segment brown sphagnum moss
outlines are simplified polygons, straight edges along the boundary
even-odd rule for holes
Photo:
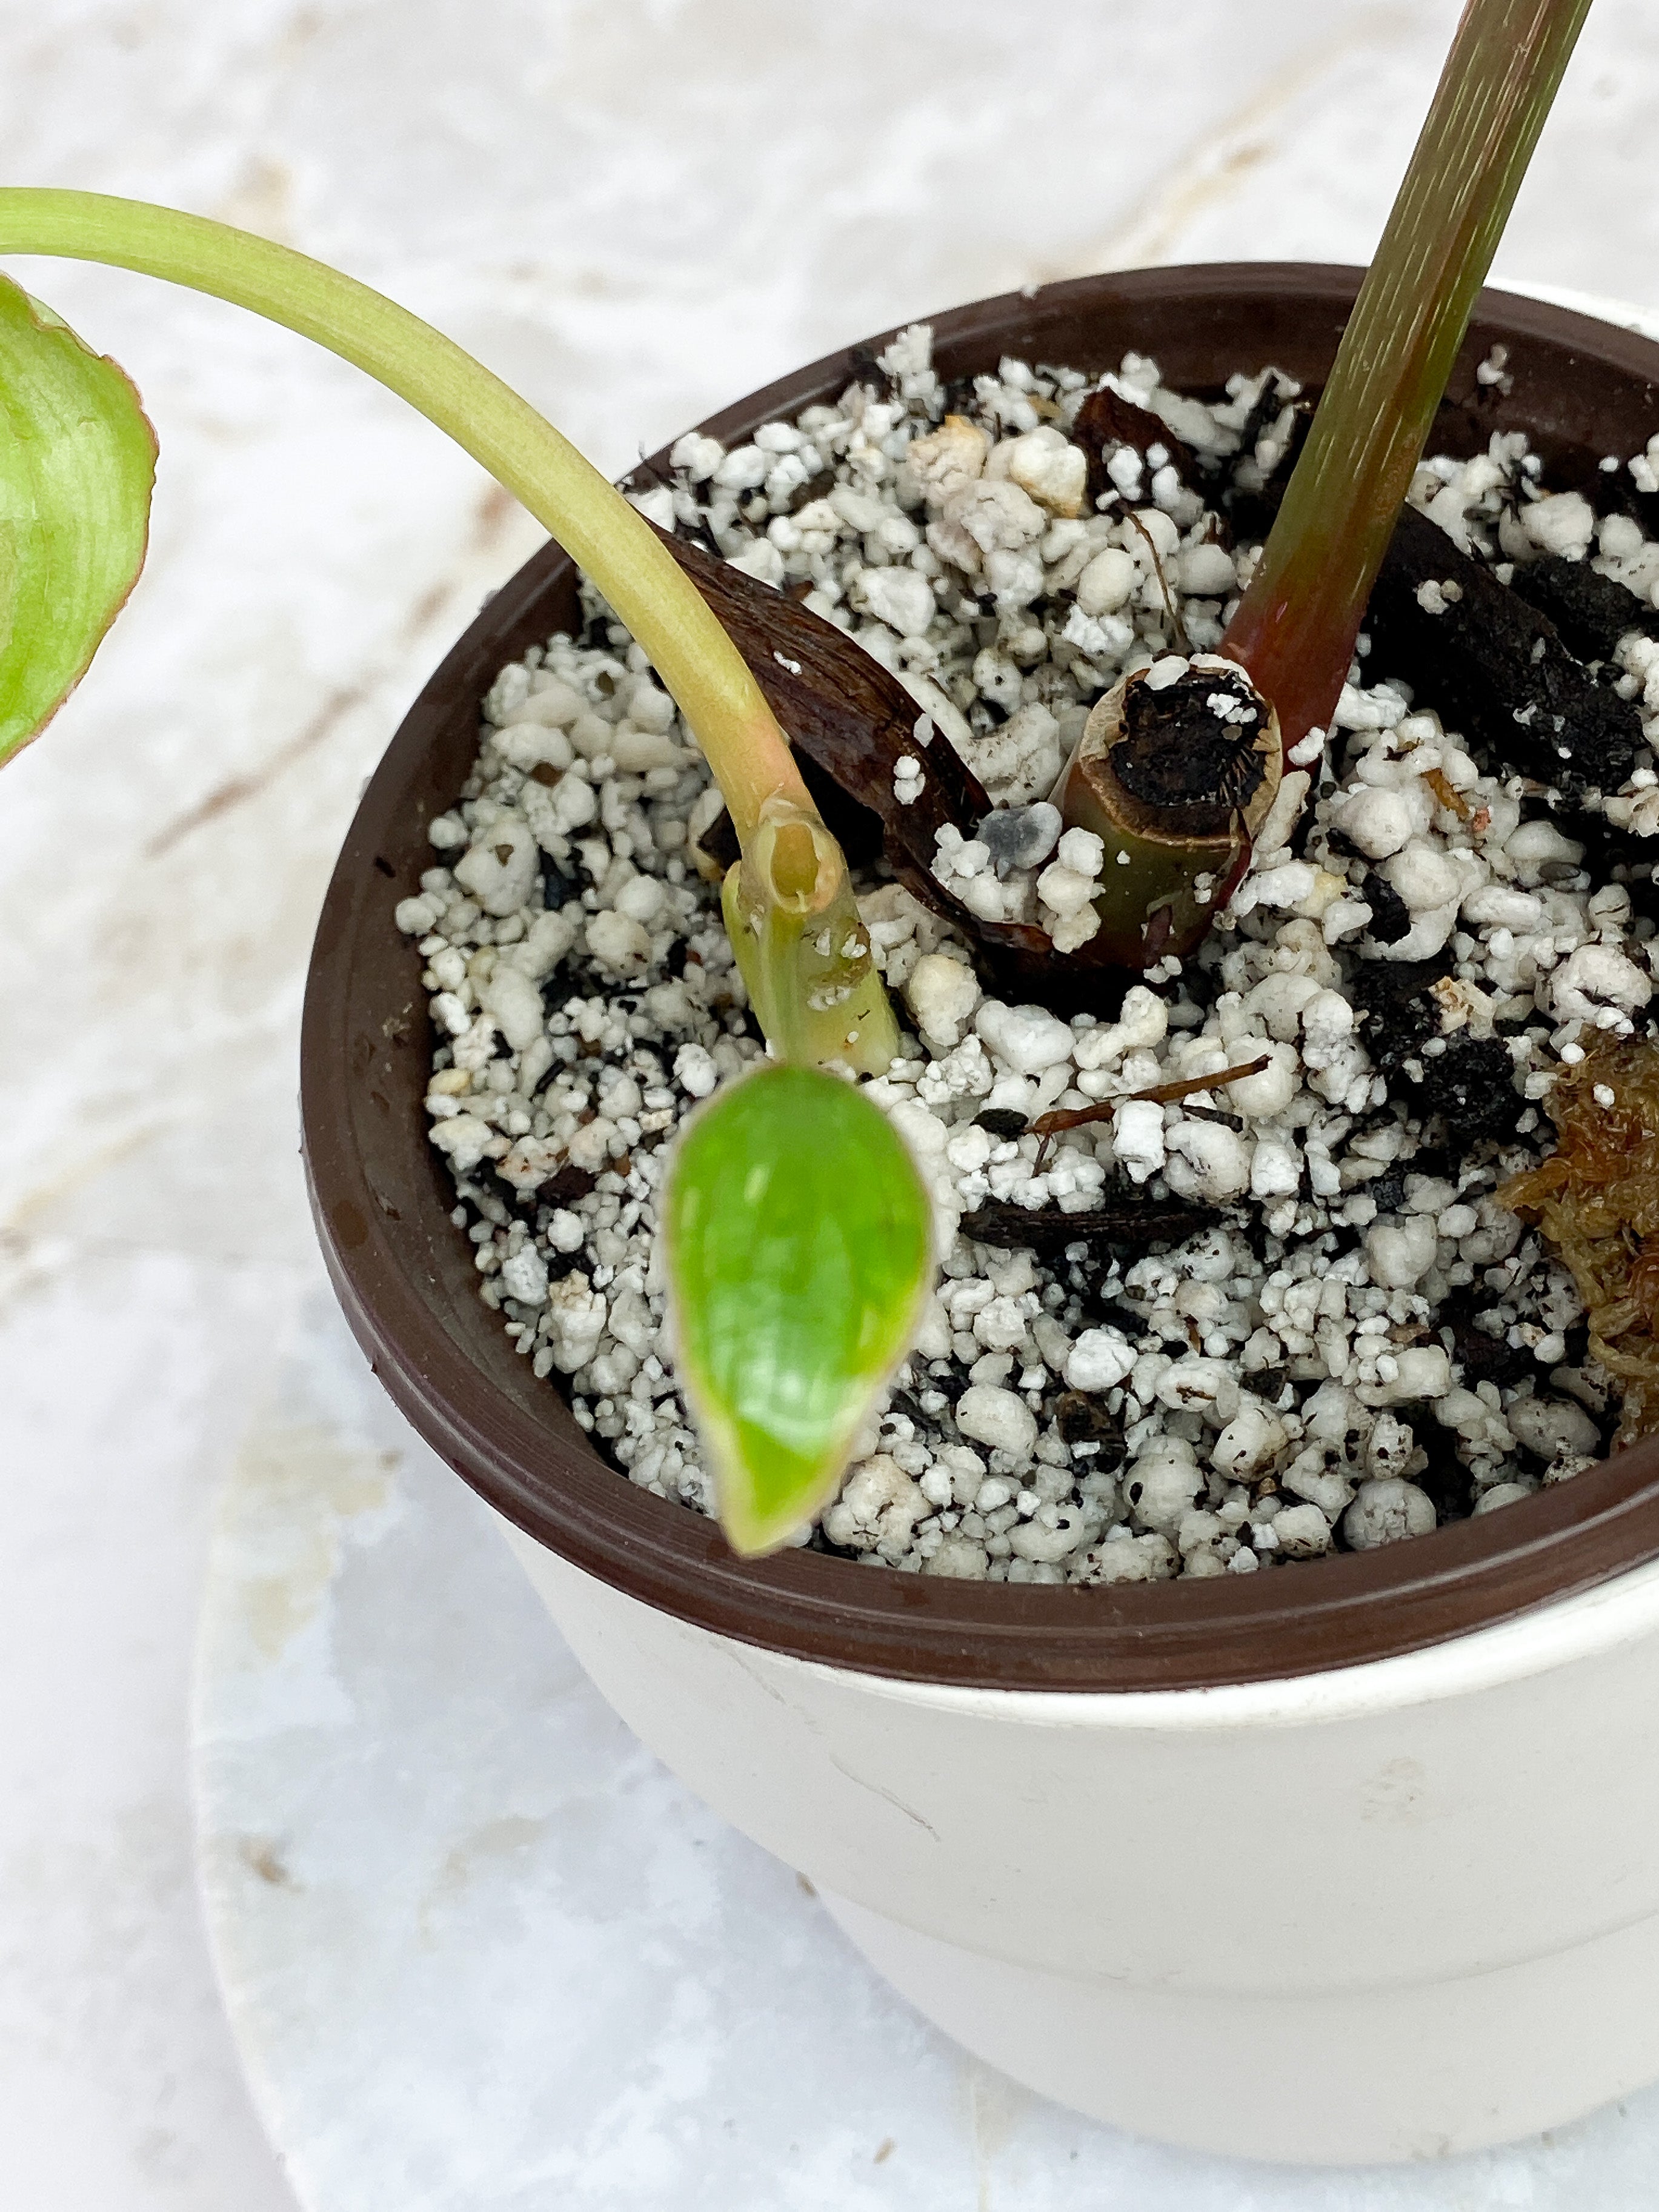
[[[1513,1177],[1498,1190],[1499,1202],[1539,1226],[1571,1270],[1589,1319],[1591,1352],[1622,1389],[1620,1441],[1628,1442],[1659,1425],[1659,1044],[1646,1037],[1603,1041],[1558,1077],[1547,1102],[1558,1133],[1555,1149],[1534,1167]]]

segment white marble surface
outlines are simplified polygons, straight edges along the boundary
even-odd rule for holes
[[[305,951],[326,871],[359,784],[402,706],[483,592],[517,564],[537,534],[425,426],[289,337],[122,274],[30,262],[17,273],[133,370],[160,426],[164,450],[151,565],[125,623],[47,738],[0,779],[0,2159],[9,2191],[36,2212],[277,2212],[289,2199],[248,2109],[214,1990],[191,1889],[185,1687],[211,1487],[262,1388],[309,1262],[294,1142],[295,1030]],[[903,316],[1025,281],[1146,260],[1291,253],[1358,259],[1370,250],[1456,11],[1454,0],[1187,0],[1152,11],[1067,0],[1037,12],[981,0],[35,0],[0,17],[0,177],[144,194],[233,218],[342,261],[434,318],[526,389],[609,467],[796,361]],[[1644,0],[1600,0],[1498,264],[1562,283],[1658,300],[1659,20]]]
[[[1528,2144],[1432,2166],[1337,2172],[1251,2165],[1159,2148],[1059,2109],[969,2058],[884,1987],[793,1873],[720,1821],[646,1753],[587,1683],[487,1515],[392,1410],[322,1288],[307,1301],[287,1364],[220,1495],[198,1660],[196,1748],[202,1880],[230,2013],[256,2097],[305,2212],[1648,2212],[1659,2154],[1659,2087]],[[1293,2094],[1265,2053],[1239,2053],[1269,2099]]]

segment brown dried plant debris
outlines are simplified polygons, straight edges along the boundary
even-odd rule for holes
[[[1102,386],[1085,398],[1072,428],[1072,440],[1085,450],[1089,462],[1088,493],[1091,504],[1117,489],[1107,469],[1107,462],[1120,446],[1127,446],[1146,459],[1151,447],[1160,446],[1183,486],[1202,489],[1204,482],[1195,456],[1156,414],[1130,401],[1108,386]]]
[[[854,858],[863,849],[848,812],[855,808],[880,830],[868,848],[882,849],[896,878],[921,901],[979,946],[988,971],[1004,994],[1067,1012],[1084,1006],[1104,1018],[1115,1011],[1130,977],[1108,963],[1103,936],[1070,953],[1056,953],[1046,932],[1033,924],[986,922],[932,876],[938,829],[949,823],[969,835],[993,808],[990,796],[945,736],[916,734],[927,718],[897,678],[835,625],[732,566],[666,532],[659,533],[726,626],[799,755],[830,826]],[[896,797],[895,769],[902,755],[919,758],[924,772],[921,793],[907,802]],[[831,813],[829,785],[842,794],[842,811]]]
[[[1270,1055],[1261,1055],[1245,1064],[1152,1086],[1076,1109],[1055,1110],[1043,1114],[1030,1124],[1030,1133],[1047,1139],[1057,1134],[1112,1118],[1119,1107],[1132,1101],[1168,1103],[1182,1100],[1261,1073],[1270,1065]]]
[[[1589,1316],[1591,1351],[1622,1392],[1621,1443],[1659,1426],[1659,1041],[1598,1042],[1577,1066],[1560,1074],[1547,1102],[1559,1133],[1556,1149],[1535,1166],[1511,1178],[1498,1193],[1499,1202],[1536,1225],[1570,1270]]]

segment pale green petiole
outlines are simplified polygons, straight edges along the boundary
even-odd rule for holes
[[[196,217],[91,194],[0,189],[0,250],[107,261],[216,295],[289,326],[365,369],[454,437],[548,528],[591,577],[656,666],[709,759],[744,851],[723,891],[728,928],[758,1017],[780,1060],[710,1102],[680,1144],[664,1199],[684,1381],[704,1431],[727,1534],[740,1552],[769,1551],[805,1522],[836,1488],[876,1395],[905,1347],[928,1276],[929,1200],[900,1138],[869,1099],[813,1062],[879,1073],[895,1057],[898,1035],[839,848],[817,814],[785,738],[747,666],[695,586],[634,508],[540,416],[453,343],[374,291],[289,250]],[[35,732],[86,665],[143,563],[155,444],[131,385],[46,312],[0,277],[0,757]]]
[[[77,191],[0,188],[0,254],[38,254],[100,261],[156,276],[249,308],[322,344],[402,396],[469,452],[556,537],[591,577],[655,665],[708,757],[746,852],[769,805],[784,805],[813,824],[821,866],[834,879],[822,910],[849,896],[844,860],[817,817],[787,741],[748,667],[699,593],[630,504],[536,410],[452,341],[370,288],[288,248],[203,218],[130,200]],[[866,1024],[857,1044],[829,1055],[876,1073],[890,1060],[890,1012]],[[811,988],[787,971],[788,932],[779,933],[768,988],[779,1006]],[[882,985],[866,952],[858,988],[866,1000],[883,1000]],[[751,870],[753,897],[769,897],[768,874]]]

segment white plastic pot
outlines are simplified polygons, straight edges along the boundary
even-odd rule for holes
[[[844,1931],[908,1999],[969,2050],[1035,2089],[1101,2118],[1191,2147],[1262,2158],[1355,2163],[1449,2155],[1559,2124],[1659,2074],[1659,1565],[1442,1646],[1341,1670],[1223,1688],[1119,1694],[1001,1692],[902,1681],[791,1658],[714,1634],[629,1597],[501,1522],[532,1583],[601,1692],[653,1751],[718,1813],[811,1880]]]
[[[650,1747],[725,1817],[812,1880],[846,1933],[917,2007],[972,2051],[1042,2093],[1143,2133],[1235,2154],[1349,2163],[1463,2152],[1562,2122],[1659,2075],[1659,1438],[1492,1514],[1376,1552],[1206,1583],[1098,1590],[979,1585],[857,1567],[807,1551],[740,1562],[702,1517],[635,1489],[606,1465],[486,1308],[419,1109],[431,1057],[416,969],[391,923],[392,900],[428,864],[424,824],[452,801],[476,750],[477,702],[498,667],[575,617],[574,571],[551,547],[493,599],[421,696],[366,793],[324,908],[307,993],[302,1068],[307,1162],[324,1250],[352,1328],[404,1413],[497,1512],[534,1585],[599,1687]],[[947,378],[992,366],[1001,353],[1105,366],[1131,345],[1157,353],[1171,383],[1200,390],[1268,359],[1308,382],[1327,373],[1358,272],[1238,265],[1117,274],[977,304],[936,319],[935,360]],[[1524,427],[1553,469],[1588,482],[1603,453],[1638,452],[1659,422],[1659,350],[1633,313],[1585,316],[1489,294],[1476,310],[1439,438],[1483,447],[1492,428]],[[845,386],[863,349],[816,364],[703,426],[729,444]],[[1509,348],[1505,392],[1479,385],[1474,368],[1496,343]]]

